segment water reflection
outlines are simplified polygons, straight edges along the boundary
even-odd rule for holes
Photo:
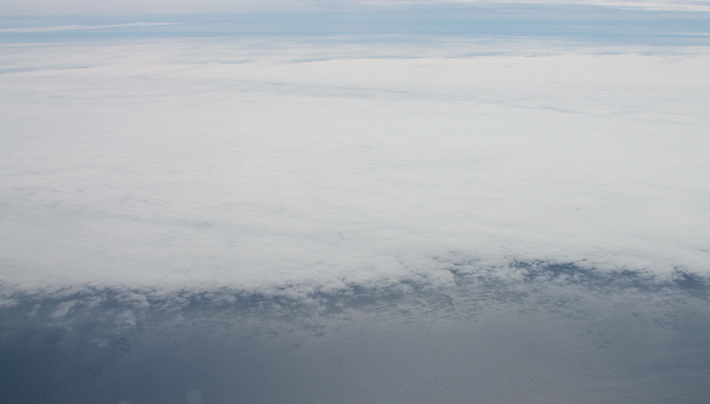
[[[457,285],[445,287],[410,281],[375,289],[354,285],[348,290],[291,297],[287,294],[249,294],[230,289],[171,293],[106,288],[48,294],[6,293],[13,302],[1,310],[0,353],[0,402],[7,403],[279,403],[486,403],[705,402],[710,393],[710,307],[708,303],[708,279],[682,271],[665,280],[634,272],[605,272],[568,265],[548,265],[544,263],[517,263],[522,275],[515,279],[496,277],[494,271],[470,271],[462,261],[451,266]]]

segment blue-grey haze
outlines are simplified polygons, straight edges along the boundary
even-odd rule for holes
[[[190,37],[259,36],[324,37],[355,35],[354,41],[372,40],[429,41],[442,37],[483,38],[540,38],[565,40],[583,44],[626,45],[707,45],[709,40],[710,12],[659,11],[583,5],[515,4],[449,4],[390,6],[378,8],[337,8],[291,12],[259,12],[236,14],[186,16],[182,15],[130,16],[48,16],[6,17],[1,20],[0,40],[11,43],[42,40],[75,41],[119,38],[124,39]],[[10,31],[6,29],[66,26],[70,25],[96,26],[90,30],[39,31],[35,32]],[[153,26],[115,26],[145,21],[173,24]]]

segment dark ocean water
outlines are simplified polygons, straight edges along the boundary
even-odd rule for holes
[[[574,403],[705,403],[710,395],[710,309],[707,279],[681,272],[665,281],[637,273],[588,271],[569,265],[531,265],[515,280],[470,274],[457,276],[457,286],[443,289],[424,283],[404,283],[375,290],[357,286],[335,293],[312,293],[307,296],[248,294],[231,289],[161,293],[155,290],[90,289],[40,294],[14,293],[14,305],[0,309],[0,403],[132,403]]]

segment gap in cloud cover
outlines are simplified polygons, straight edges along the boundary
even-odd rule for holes
[[[609,274],[568,265],[515,264],[527,274],[516,281],[457,271],[469,264],[463,261],[451,268],[457,279],[455,286],[443,289],[422,283],[406,283],[383,289],[356,287],[348,291],[315,293],[302,297],[243,293],[226,289],[198,292],[184,291],[169,293],[108,288],[17,295],[0,310],[0,384],[0,399],[5,403],[72,403],[77,401],[97,403],[268,403],[277,402],[330,403],[386,400],[397,403],[464,402],[552,403],[597,402],[622,398],[629,403],[702,402],[709,392],[708,343],[710,324],[707,309],[708,281],[679,273],[672,282],[659,282],[640,273],[624,272]]]

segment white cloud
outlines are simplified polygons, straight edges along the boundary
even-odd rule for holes
[[[112,24],[104,25],[75,25],[53,26],[42,27],[24,28],[8,28],[0,29],[0,33],[33,33],[46,32],[65,31],[86,30],[90,30],[110,28],[139,27],[161,26],[168,25],[174,25],[177,23],[154,23],[139,22],[135,23]]]
[[[444,286],[453,280],[443,269],[455,257],[475,258],[477,267],[505,267],[512,259],[569,262],[602,268],[622,268],[670,274],[677,268],[706,274],[710,252],[708,120],[710,81],[705,71],[710,59],[707,49],[619,48],[568,49],[536,43],[458,43],[425,48],[400,45],[331,45],[290,42],[167,40],[117,45],[56,45],[5,48],[0,60],[1,111],[0,168],[0,252],[3,282],[26,288],[83,284],[172,287],[227,287],[266,291],[289,284],[295,297],[314,289],[336,289],[349,284],[375,285],[422,277]],[[464,56],[496,50],[500,56]]]
[[[69,301],[58,304],[53,311],[50,317],[54,319],[61,318],[65,316],[71,309],[71,308],[75,306],[77,302],[75,301]]]
[[[240,0],[236,1],[218,0],[107,0],[92,1],[80,0],[5,0],[0,6],[0,14],[13,15],[66,15],[89,14],[112,15],[161,14],[188,14],[258,12],[343,9],[431,4],[463,3],[476,4],[496,3],[503,4],[580,4],[627,8],[635,8],[655,10],[710,11],[710,2],[706,0],[506,0],[502,1],[490,0],[315,0]]]
[[[236,1],[218,0],[151,0],[147,1],[131,0],[101,0],[97,1],[75,0],[60,0],[56,1],[46,0],[6,0],[0,6],[0,13],[10,15],[75,15],[79,14],[118,15],[153,14],[181,14],[204,13],[265,11],[288,10],[302,6],[302,2],[295,0],[240,0]]]

